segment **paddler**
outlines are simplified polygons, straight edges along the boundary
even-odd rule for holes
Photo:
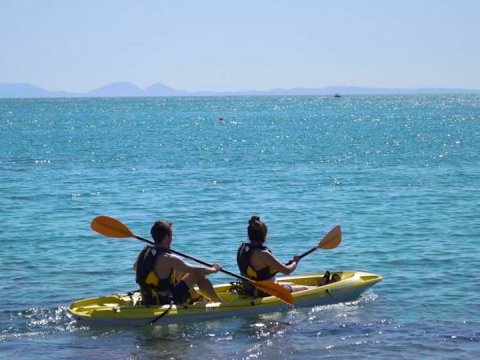
[[[266,224],[257,216],[252,216],[249,221],[247,231],[250,243],[242,243],[237,252],[237,263],[242,275],[256,281],[276,281],[275,275],[280,272],[287,275],[293,272],[297,267],[300,260],[298,256],[294,256],[292,260],[285,264],[279,261],[264,244],[267,238],[268,228]],[[247,295],[257,297],[269,296],[252,286],[249,282],[243,281],[243,286]],[[281,284],[291,292],[294,292],[308,289],[310,287],[290,284]]]
[[[222,300],[215,291],[211,282],[207,279],[207,275],[216,273],[221,269],[220,265],[214,263],[212,267],[196,266],[187,263],[181,258],[173,254],[169,251],[173,238],[173,226],[171,222],[167,221],[156,221],[151,228],[151,235],[155,242],[155,247],[151,246],[145,247],[138,256],[134,267],[136,271],[136,281],[139,285],[141,290],[143,303],[148,306],[155,305],[167,304],[173,301],[176,305],[186,303],[199,296],[192,288],[197,285],[202,295],[214,302],[221,302]]]

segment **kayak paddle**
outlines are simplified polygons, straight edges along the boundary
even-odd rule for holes
[[[340,225],[337,225],[330,230],[320,241],[317,245],[312,248],[299,256],[300,259],[306,256],[320,248],[326,250],[335,249],[340,243],[342,238],[342,234]]]
[[[106,216],[97,216],[92,220],[91,227],[92,229],[103,236],[117,238],[134,238],[154,246],[157,245],[153,242],[134,234],[128,227],[118,220],[114,218]],[[218,270],[236,278],[247,281],[262,291],[278,298],[289,305],[293,305],[294,301],[292,294],[284,287],[276,283],[269,281],[256,281],[240,275],[236,274],[224,269]],[[170,252],[197,262],[208,267],[212,267],[213,265],[189,255],[170,249]]]

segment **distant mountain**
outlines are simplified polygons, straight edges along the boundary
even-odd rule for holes
[[[145,89],[144,92],[145,96],[186,96],[190,95],[187,91],[179,90],[174,89],[165,85],[162,83],[158,82]]]
[[[129,82],[115,82],[90,91],[85,94],[85,96],[90,97],[119,97],[123,96],[130,97],[136,97],[143,96],[143,90],[133,84]]]
[[[78,94],[71,93],[62,91],[50,91],[34,85],[26,83],[6,83],[4,84],[0,84],[0,98],[31,98],[54,97],[69,97],[78,96]]]
[[[284,89],[280,88],[262,91],[258,90],[253,90],[222,92],[204,91],[190,92],[182,90],[177,90],[159,82],[152,85],[143,90],[130,82],[115,82],[84,93],[76,93],[61,91],[50,91],[35,85],[24,83],[12,83],[0,84],[0,98],[34,98],[57,97],[150,97],[173,96],[256,96],[275,95],[279,96],[310,95],[316,95],[331,96],[337,93],[343,95],[420,94],[462,94],[471,93],[480,94],[480,90],[447,88],[416,88],[412,89],[398,88],[378,88],[335,86],[331,86],[323,88],[298,88]]]

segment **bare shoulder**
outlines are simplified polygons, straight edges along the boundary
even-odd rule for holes
[[[266,260],[272,259],[275,257],[268,251],[266,250],[262,250],[257,252],[257,255],[259,259]]]
[[[168,263],[174,261],[176,260],[174,259],[178,259],[175,255],[168,253],[162,253],[157,256],[155,262],[157,263],[161,262],[163,263],[167,262]]]
[[[169,253],[165,253],[167,254],[164,254],[164,261],[167,261],[172,264],[184,263],[183,259],[178,256],[174,254]]]

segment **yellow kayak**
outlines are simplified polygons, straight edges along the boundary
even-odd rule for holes
[[[165,312],[164,316],[155,323],[162,324],[187,322],[235,316],[241,316],[287,310],[292,308],[275,297],[253,298],[241,295],[234,284],[222,284],[214,286],[217,292],[224,301],[220,303],[202,300],[190,304],[177,306],[173,305],[167,313],[170,305],[147,307],[140,304],[140,293],[116,294],[100,297],[89,298],[76,301],[69,306],[68,311],[81,323],[96,324],[145,325]],[[333,304],[355,300],[366,290],[383,279],[380,275],[357,271],[337,271],[330,274],[337,274],[340,280],[326,285],[318,286],[322,281],[324,273],[318,273],[278,278],[279,283],[293,283],[299,285],[315,286],[314,288],[293,293],[296,308]]]

